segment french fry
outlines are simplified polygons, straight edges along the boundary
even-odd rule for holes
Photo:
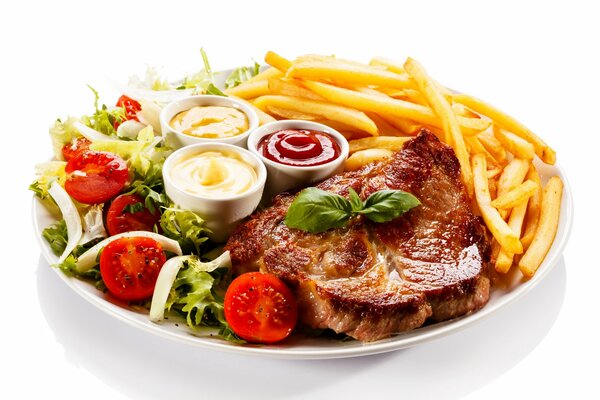
[[[491,164],[495,168],[499,166],[496,161],[493,157],[483,146],[476,136],[465,136],[464,139],[467,146],[471,154],[484,154],[489,164]]]
[[[525,215],[527,208],[527,200],[513,208],[508,221],[508,225],[517,236],[520,236]],[[513,264],[514,254],[502,248],[499,252],[496,258],[495,267],[496,271],[500,273],[507,273]]]
[[[237,86],[225,90],[225,94],[233,95],[243,99],[250,99],[265,95],[270,93],[268,82],[267,80],[259,80],[250,82],[248,81],[244,82]]]
[[[404,65],[405,69],[413,79],[434,111],[442,121],[443,128],[446,134],[446,142],[453,147],[461,167],[461,176],[470,196],[473,192],[473,178],[469,160],[469,156],[459,124],[450,104],[439,90],[436,82],[432,80],[422,66],[415,60],[408,58]]]
[[[384,121],[398,130],[404,134],[412,135],[416,135],[421,130],[422,126],[414,122],[396,117],[387,115],[382,115],[384,116],[380,116]],[[360,87],[356,87],[355,90],[364,93],[384,98],[390,98],[389,96],[372,88],[362,86]],[[387,134],[380,132],[380,134],[385,136]],[[367,114],[370,116],[372,114]]]
[[[283,77],[283,73],[277,69],[273,67],[270,67],[265,70],[259,73],[253,77],[247,80],[246,82],[253,82],[263,80],[267,80],[275,78]]]
[[[515,254],[521,254],[523,249],[518,237],[500,215],[496,209],[491,206],[491,201],[486,173],[487,168],[486,163],[486,157],[482,154],[475,154],[471,159],[474,181],[474,189],[476,200],[483,218],[488,228],[494,237],[503,248]]]
[[[350,140],[349,143],[349,153],[352,154],[356,152],[373,148],[384,149],[395,151],[401,150],[403,146],[408,140],[413,139],[410,137],[379,136],[377,137],[369,137],[360,139]]]
[[[514,134],[503,129],[497,125],[493,123],[493,131],[494,135],[503,146],[505,148],[517,158],[528,159],[530,160],[534,158],[535,154],[535,150],[533,145],[520,137]]]
[[[298,80],[281,78],[268,79],[268,87],[271,94],[276,94],[288,96],[301,97],[309,99],[323,101],[324,99],[303,86]]]
[[[553,176],[548,182],[543,190],[542,201],[539,221],[535,236],[529,247],[519,262],[519,268],[525,277],[530,278],[540,266],[553,242],[558,229],[563,187],[562,180],[557,176]]]
[[[322,79],[328,79],[362,85],[372,85],[383,86],[401,89],[414,87],[414,83],[408,76],[394,73],[376,68],[365,66],[323,61],[307,61],[303,62],[294,63],[287,72],[286,76],[289,78]]]
[[[366,132],[374,136],[378,135],[377,127],[373,121],[366,116],[363,112],[353,109],[335,104],[296,97],[275,95],[260,96],[254,101],[254,105],[266,112],[270,106],[291,110],[302,113],[317,115],[329,120],[341,122],[347,125]]]
[[[291,66],[292,65],[291,61],[290,61],[276,53],[271,51],[268,51],[265,56],[265,62],[278,70],[283,73],[286,73]]]
[[[493,200],[491,204],[494,207],[498,209],[510,209],[515,207],[521,204],[526,201],[538,190],[539,186],[535,181],[527,180],[508,192],[507,192]]]
[[[427,100],[418,90],[410,89],[405,89],[403,90],[404,94],[408,100],[416,104],[418,104],[426,106],[428,105]]]
[[[476,113],[472,111],[465,106],[459,103],[453,103],[452,106],[453,111],[454,111],[457,116],[461,116],[469,118],[480,118],[480,116]]]
[[[513,159],[504,169],[498,181],[497,197],[500,197],[511,191],[523,182],[529,168],[529,163],[527,160],[519,159]],[[503,219],[506,219],[509,213],[509,210],[500,209],[499,212]]]
[[[271,115],[275,115],[278,117],[285,119],[295,119],[300,120],[315,121],[321,119],[322,117],[317,115],[311,114],[274,106],[267,106],[266,111]]]
[[[494,137],[492,133],[487,131],[482,131],[477,137],[480,142],[491,156],[496,160],[496,164],[501,165],[506,165],[508,161],[506,151],[500,142]]]
[[[382,66],[392,72],[400,74],[406,73],[402,64],[386,58],[377,56],[372,58],[368,65],[375,66]]]
[[[486,176],[488,177],[488,179],[494,178],[499,175],[502,171],[500,168],[496,168],[492,169],[488,169],[486,172]]]
[[[263,125],[267,123],[276,121],[276,119],[264,112],[253,104],[253,103],[243,99],[237,97],[232,95],[228,96],[231,97],[241,101],[245,103],[249,106],[257,113],[259,120],[259,125]]]
[[[554,164],[556,160],[556,152],[549,146],[545,142],[517,120],[494,107],[474,97],[463,94],[454,94],[453,100],[466,106],[478,113],[486,116],[516,135],[524,139],[533,145],[536,153],[541,160],[548,164]]]
[[[356,170],[371,162],[378,161],[390,157],[393,153],[392,151],[387,149],[373,148],[368,148],[370,149],[361,150],[354,153],[346,160],[345,165],[345,170],[349,171],[352,170]]]
[[[350,107],[363,111],[378,113],[379,115],[392,116],[429,126],[438,127],[442,125],[439,119],[430,108],[409,102],[352,90],[320,82],[310,81],[303,81],[303,85],[322,97],[331,102]],[[478,119],[458,117],[458,121],[462,129],[474,129],[478,131],[484,130],[489,126],[489,122],[482,119]]]
[[[521,239],[524,249],[528,248],[532,241],[536,231],[539,219],[542,197],[542,188],[540,176],[533,164],[531,164],[525,179],[538,183],[538,189],[529,200],[527,209],[525,225]]]
[[[374,113],[366,113],[369,118],[375,123],[378,129],[379,135],[384,136],[400,136],[406,134],[403,130],[398,128],[386,119],[379,115]]]

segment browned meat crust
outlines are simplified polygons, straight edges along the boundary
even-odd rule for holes
[[[235,273],[253,270],[274,273],[288,283],[298,298],[301,321],[314,328],[328,328],[345,333],[361,341],[372,341],[421,326],[428,318],[437,321],[449,319],[477,310],[487,303],[489,296],[489,281],[486,273],[490,250],[479,218],[473,215],[464,187],[460,180],[460,167],[452,149],[442,143],[432,134],[424,130],[387,161],[367,165],[358,171],[336,175],[318,184],[319,188],[346,196],[351,186],[364,199],[374,192],[383,189],[398,189],[412,192],[423,204],[394,220],[380,225],[358,217],[345,228],[314,234],[288,228],[283,222],[288,207],[295,197],[295,193],[284,193],[276,197],[271,206],[254,214],[248,221],[237,228],[225,246],[231,253]]]

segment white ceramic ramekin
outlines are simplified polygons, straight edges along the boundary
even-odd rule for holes
[[[345,161],[349,153],[349,146],[347,141],[343,135],[337,131],[323,124],[308,121],[298,120],[283,120],[265,124],[255,129],[251,132],[247,142],[248,150],[257,155],[266,166],[268,174],[264,198],[267,202],[275,195],[283,191],[307,185],[314,182],[322,180],[342,170]],[[291,166],[278,163],[271,160],[263,156],[261,152],[257,149],[258,144],[262,138],[272,133],[287,129],[304,129],[320,131],[328,134],[334,138],[340,147],[340,153],[337,158],[325,164],[313,166]]]
[[[245,148],[249,133],[259,125],[259,120],[255,111],[246,104],[238,100],[228,97],[212,95],[196,95],[173,101],[163,108],[160,115],[160,119],[161,129],[167,145],[173,148],[179,148],[190,145],[200,143],[225,143],[234,145]],[[196,106],[213,106],[232,107],[244,113],[247,117],[249,126],[248,130],[238,135],[226,138],[204,138],[187,135],[173,128],[170,124],[173,117],[179,113],[190,109]]]
[[[226,241],[230,233],[241,220],[251,214],[256,208],[261,200],[267,176],[266,168],[259,158],[254,154],[237,146],[221,143],[203,143],[191,145],[181,148],[170,155],[165,161],[163,168],[163,176],[166,192],[169,197],[178,207],[196,212],[205,220],[207,226],[213,233],[208,236],[217,243]],[[208,151],[226,151],[235,152],[247,163],[253,167],[257,175],[257,182],[246,192],[225,197],[214,198],[191,194],[179,188],[173,180],[170,173],[173,167],[180,159],[189,157],[195,154],[199,154]]]

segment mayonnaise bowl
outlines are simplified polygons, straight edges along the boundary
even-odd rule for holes
[[[221,143],[201,143],[183,147],[171,154],[166,160],[163,166],[163,177],[167,196],[180,208],[196,212],[206,221],[206,225],[212,232],[209,236],[214,242],[224,242],[238,223],[253,212],[260,202],[265,185],[267,174],[265,166],[257,156],[248,151],[237,146]]]
[[[234,98],[212,95],[195,95],[174,101],[166,105],[162,110],[160,116],[161,129],[167,145],[173,148],[178,148],[199,143],[224,143],[236,145],[245,148],[248,134],[259,125],[258,117],[255,111],[245,103]],[[194,116],[187,117],[181,115],[190,112],[195,112],[195,116],[202,120],[195,122],[191,120]],[[206,108],[219,114],[216,115],[205,115]],[[214,131],[209,130],[212,125]],[[239,124],[234,127],[230,124]]]
[[[253,130],[248,138],[248,150],[257,156],[266,166],[268,173],[268,177],[265,190],[264,200],[268,202],[273,196],[283,191],[303,186],[325,179],[334,174],[341,171],[349,153],[349,144],[343,135],[330,127],[319,123],[301,120],[283,120],[265,124]],[[306,166],[286,165],[272,160],[265,156],[259,149],[260,141],[267,136],[282,130],[309,130],[321,132],[330,136],[339,145],[339,154],[332,160],[322,164]]]

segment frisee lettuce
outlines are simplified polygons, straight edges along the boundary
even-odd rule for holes
[[[28,187],[41,199],[45,199],[49,197],[48,190],[54,181],[58,181],[59,184],[64,185],[64,181],[66,180],[66,175],[65,170],[66,162],[62,161],[51,161],[38,164],[35,167],[36,180]]]
[[[205,225],[204,220],[197,214],[192,211],[170,207],[162,210],[162,214],[160,220],[160,224],[164,235],[179,242],[184,254],[200,254],[202,245],[207,239],[206,234],[210,231]]]
[[[225,86],[227,89],[235,87],[244,82],[255,76],[259,73],[260,69],[260,65],[254,61],[254,65],[251,67],[243,66],[234,70],[225,80]]]
[[[114,127],[115,122],[121,122],[125,120],[125,110],[120,107],[116,107],[109,109],[105,104],[99,105],[99,95],[97,91],[89,85],[87,85],[94,95],[94,106],[95,110],[93,115],[87,116],[82,116],[81,120],[85,125],[106,135],[116,136],[116,131]]]
[[[235,335],[225,320],[223,302],[225,291],[231,280],[230,265],[217,266],[201,262],[196,258],[188,258],[179,271],[169,294],[165,308],[168,310],[172,310],[184,315],[190,328],[200,331],[207,328],[218,329],[219,336],[226,340],[238,343],[245,342]],[[213,268],[206,268],[208,266]]]

